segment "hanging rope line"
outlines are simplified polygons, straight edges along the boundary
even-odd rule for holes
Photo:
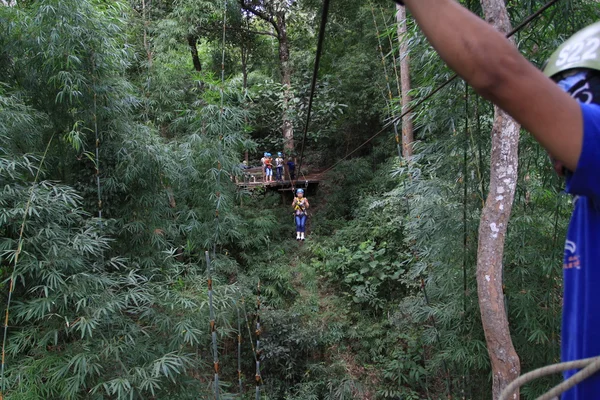
[[[550,400],[555,398],[600,370],[600,356],[591,358],[555,364],[543,367],[530,372],[519,377],[509,384],[501,394],[498,400],[509,400],[514,392],[520,387],[536,379],[549,375],[575,369],[581,369],[580,371],[541,396],[535,400]]]
[[[254,343],[251,339],[252,339],[252,331],[251,329],[247,311],[246,310],[244,297],[242,297],[241,300],[242,310],[244,314],[244,318],[246,323],[246,325],[248,332],[248,337],[250,338],[249,342],[251,346],[252,352],[255,362],[258,362],[257,354],[256,349]],[[263,378],[262,380],[262,374],[261,372],[260,380],[261,384],[263,387],[261,391],[264,393],[265,391]]]
[[[398,122],[405,116],[413,112],[459,77],[457,74],[454,74],[417,103],[404,112],[399,116],[390,120],[377,132],[349,153],[335,163],[330,167],[320,173],[320,175],[327,173],[356,152],[369,143],[390,127]],[[516,27],[506,35],[506,38],[510,38],[527,26],[531,22],[541,15],[542,13],[561,0],[551,0],[543,6],[537,11],[526,18]]]
[[[8,327],[10,307],[15,284],[17,267],[20,255],[22,251],[24,231],[27,218],[30,210],[34,195],[34,190],[38,182],[39,176],[41,171],[51,144],[55,135],[53,133],[47,144],[29,192],[29,196],[24,210],[22,223],[20,227],[17,248],[14,254],[13,270],[9,282],[9,288],[8,297],[5,310],[5,315],[3,331],[2,350],[0,372],[1,387],[0,396],[0,400],[2,399],[5,392],[6,385],[5,374],[5,366],[6,346]]]
[[[304,154],[305,144],[310,122],[313,102],[314,98],[317,79],[322,52],[329,7],[329,0],[324,0],[323,5],[320,25],[318,39],[314,68],[312,79],[307,112],[307,116],[302,139],[301,146],[300,159],[297,170],[299,175],[302,167]]]

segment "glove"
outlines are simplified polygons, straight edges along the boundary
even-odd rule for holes
[[[394,0],[396,3],[402,6],[404,6],[404,4],[402,0]]]

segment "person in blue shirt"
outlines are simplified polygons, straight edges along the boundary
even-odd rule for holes
[[[287,162],[289,177],[290,175],[290,180],[295,180],[295,163],[291,157],[289,157]]]
[[[567,236],[564,255],[564,289],[561,352],[562,361],[600,356],[600,244],[600,22],[592,25],[579,32],[557,49],[542,72],[526,60],[502,34],[454,0],[403,0],[430,42],[447,64],[469,83],[478,93],[503,109],[535,137],[555,161],[555,168],[566,175],[567,191],[575,196],[575,205]],[[564,393],[562,400],[583,400],[600,399],[600,374],[596,374]],[[578,371],[567,371],[564,375],[566,379]]]

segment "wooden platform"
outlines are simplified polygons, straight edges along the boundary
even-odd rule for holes
[[[318,185],[320,181],[320,177],[318,173],[310,174],[306,176],[302,175],[296,180],[292,182],[292,181],[288,179],[281,181],[275,181],[275,173],[272,182],[263,182],[263,177],[262,168],[251,168],[244,171],[245,172],[243,180],[238,178],[237,187],[248,189],[250,190],[263,187],[271,190],[286,191],[291,191],[298,188],[305,188],[314,187]]]

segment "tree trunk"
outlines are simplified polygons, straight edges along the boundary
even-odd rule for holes
[[[285,15],[284,13],[279,13],[277,20],[277,24],[279,48],[279,56],[282,78],[282,84],[284,87],[283,110],[282,115],[282,130],[284,141],[284,150],[287,154],[291,154],[294,149],[294,138],[293,125],[289,115],[289,109],[292,98],[291,87],[291,67],[289,63],[289,58],[290,54]]]
[[[248,59],[249,49],[247,48],[245,43],[241,43],[241,62],[243,83],[243,87],[245,90],[247,86],[248,76]]]
[[[144,26],[143,35],[143,42],[147,55],[149,69],[150,68],[152,67],[153,59],[152,53],[150,47],[148,40],[148,28],[149,22],[147,16],[147,7],[146,0],[142,0],[143,14],[143,22]],[[149,3],[148,6],[150,5]]]
[[[286,7],[280,8],[276,2],[272,4],[267,4],[266,9],[261,9],[251,2],[247,4],[246,0],[241,0],[240,4],[244,10],[248,11],[269,24],[276,31],[272,35],[277,38],[279,47],[279,59],[281,72],[282,84],[284,88],[283,99],[282,122],[282,130],[284,142],[284,151],[289,154],[292,154],[294,149],[294,138],[293,125],[290,116],[289,110],[293,97],[291,89],[291,67],[289,63],[290,48],[287,34],[286,11]]]
[[[192,57],[194,68],[197,72],[201,72],[202,70],[201,61],[200,63],[197,47],[197,37],[192,35],[188,35],[187,37],[188,45],[189,45]]]
[[[503,292],[503,255],[505,238],[516,187],[518,166],[518,149],[520,126],[504,111],[496,107],[492,132],[492,148],[489,193],[483,209],[480,223],[477,266],[477,282],[481,316],[493,375],[493,398],[497,399],[505,387],[520,374],[520,361],[512,343]],[[481,0],[487,21],[504,34],[512,29],[503,0]],[[516,391],[512,399],[518,399],[520,395]]]
[[[412,99],[409,93],[411,89],[410,72],[410,59],[408,51],[408,42],[405,38],[407,30],[406,19],[406,12],[404,7],[397,5],[397,20],[398,26],[397,30],[398,34],[398,39],[400,46],[400,70],[402,109],[403,114],[409,108],[409,104]],[[413,143],[414,139],[412,117],[412,113],[409,113],[402,118],[402,149],[404,159],[410,159],[413,154]]]

